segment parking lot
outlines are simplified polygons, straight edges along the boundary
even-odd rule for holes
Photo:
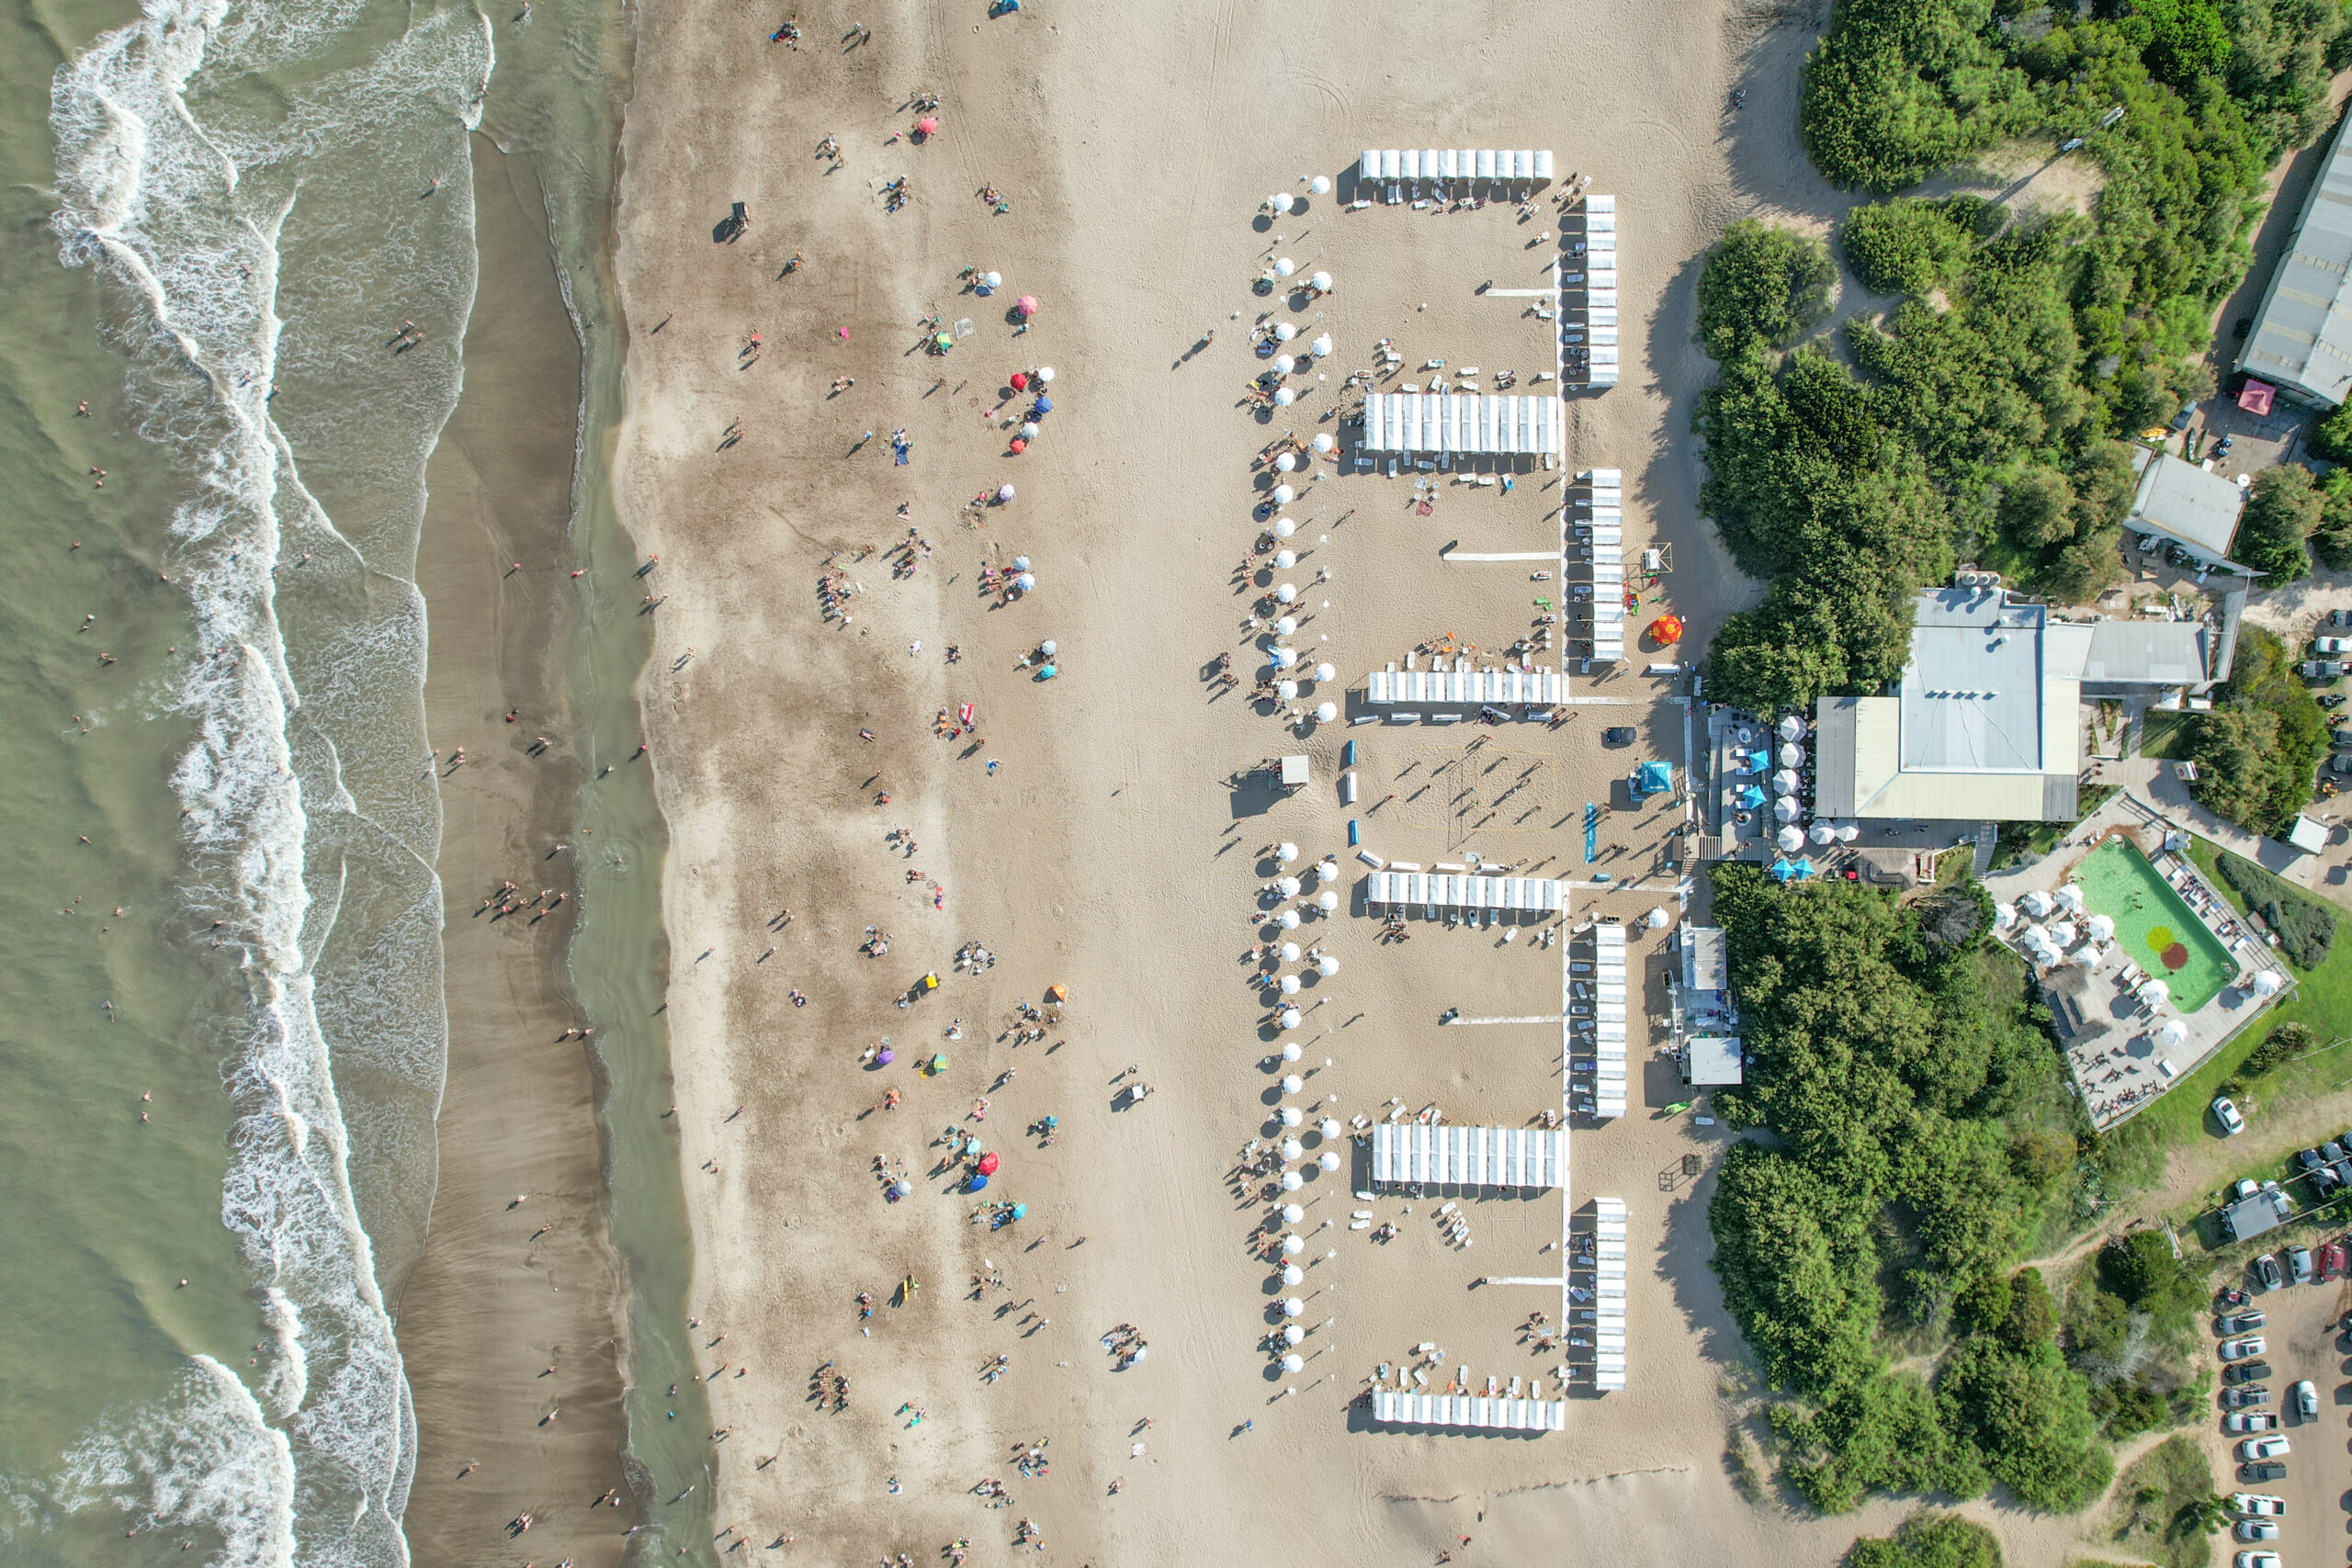
[[[2352,1419],[2352,1383],[2346,1375],[2352,1337],[2344,1333],[2345,1314],[2352,1308],[2352,1283],[2340,1277],[2262,1291],[2259,1270],[2250,1267],[2240,1288],[2248,1298],[2242,1306],[2216,1298],[2216,1325],[2248,1312],[2262,1314],[2262,1325],[2245,1331],[2261,1338],[2267,1372],[2243,1385],[2222,1381],[2217,1420],[2227,1451],[2218,1469],[2224,1493],[2276,1495],[2285,1503],[2278,1540],[2249,1542],[2238,1538],[2234,1517],[2227,1551],[2273,1550],[2287,1566],[2352,1561],[2352,1517],[2347,1517],[2347,1421]],[[2227,1430],[2230,1390],[2240,1386],[2264,1389],[2267,1399],[2246,1409],[2275,1415],[2280,1425],[2259,1434]],[[2242,1445],[2256,1437],[2284,1437],[2289,1446],[2283,1476],[2260,1480],[2240,1459]],[[2318,1414],[2309,1419],[2297,1412],[2294,1387],[2302,1379],[2314,1384]],[[2284,1243],[2271,1254],[2284,1277],[2289,1271],[2288,1246]],[[2312,1242],[2315,1274],[2322,1248]]]

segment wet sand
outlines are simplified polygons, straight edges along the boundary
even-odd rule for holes
[[[440,752],[449,1058],[439,1122],[439,1176],[425,1252],[397,1297],[398,1330],[415,1404],[420,1458],[405,1522],[415,1561],[429,1564],[571,1560],[581,1568],[616,1562],[636,1508],[620,1465],[622,1288],[605,1231],[594,1061],[580,1038],[560,1038],[582,1022],[564,987],[564,953],[576,904],[571,852],[550,853],[568,835],[582,778],[560,666],[575,598],[567,537],[580,357],[550,265],[532,168],[475,141],[481,285],[468,335],[464,394],[434,457],[418,578],[433,616],[426,699],[431,738]],[[553,914],[481,912],[481,899],[511,879],[529,900],[545,889],[568,895]],[[507,1524],[526,1511],[536,1517],[529,1534],[510,1540]],[[589,1506],[611,1487],[621,1487],[620,1507]]]

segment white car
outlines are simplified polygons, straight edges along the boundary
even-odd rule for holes
[[[2302,1380],[2294,1384],[2291,1393],[2299,1415],[2304,1421],[2316,1421],[2319,1414],[2318,1399],[2314,1383],[2310,1380]]]
[[[2235,1434],[2252,1433],[2276,1429],[2281,1425],[2279,1418],[2275,1413],[2265,1410],[2253,1409],[2229,1412],[2224,1417],[2224,1431]]]
[[[2246,1493],[2232,1494],[2228,1502],[2233,1512],[2248,1516],[2282,1516],[2285,1508],[2284,1499],[2275,1495]]]
[[[2282,1568],[2282,1560],[2278,1552],[2256,1550],[2248,1550],[2236,1552],[2234,1556],[2234,1568]]]
[[[2234,1527],[2234,1533],[2238,1540],[2248,1542],[2275,1540],[2280,1537],[2280,1527],[2276,1521],[2267,1518],[2248,1518],[2239,1520]]]
[[[2254,1335],[2222,1342],[2217,1352],[2224,1362],[2245,1360],[2267,1354],[2267,1341],[2262,1336]]]
[[[2211,1107],[2215,1119],[2226,1136],[2233,1136],[2244,1131],[2245,1124],[2245,1118],[2228,1097],[2216,1097]]]
[[[2290,1450],[2289,1439],[2283,1435],[2245,1438],[2237,1445],[2236,1452],[2241,1461],[2254,1461],[2281,1459],[2287,1456]]]

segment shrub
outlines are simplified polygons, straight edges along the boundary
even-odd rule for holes
[[[2004,1558],[1996,1537],[1986,1528],[1953,1513],[1924,1511],[1905,1521],[1891,1538],[1863,1538],[1857,1540],[1845,1560],[1845,1568],[2002,1568]]]
[[[2280,948],[2293,964],[2306,970],[2316,968],[2326,958],[2336,926],[2334,908],[2292,886],[2256,863],[2225,851],[2217,862],[2222,876],[2278,936]]]
[[[1857,208],[1844,224],[1839,240],[1849,264],[1865,288],[1877,294],[1925,295],[1941,285],[1959,269],[1971,249],[1972,236],[1942,202],[1900,198]],[[1973,208],[1960,209],[1973,219]]]
[[[2306,539],[2321,523],[2323,507],[2310,470],[2301,465],[2285,464],[2265,468],[2256,476],[2241,518],[2233,555],[2242,563],[2266,575],[2262,587],[2276,590],[2310,574],[2312,560]]]
[[[2281,837],[2312,797],[2317,765],[2329,746],[2325,716],[2294,669],[2291,654],[2281,640],[2263,627],[2242,626],[2233,671],[2216,707],[2196,718],[2185,730],[2185,754],[2197,763],[2200,773],[2191,792],[2199,803],[2254,831]]]
[[[2352,570],[2352,468],[2338,468],[2331,470],[2318,480],[2321,508],[2319,523],[2308,541],[2312,552],[2324,566],[2333,570]],[[2345,410],[2339,410],[2331,422],[2345,415]],[[2317,439],[2312,440],[2313,450],[2318,448]]]
[[[2026,76],[2003,60],[1996,43],[1992,0],[1840,0],[1823,42],[1805,64],[1799,128],[1814,164],[1834,184],[1886,193],[1903,189],[1997,141],[2032,118],[2033,107]]]
[[[1699,330],[1708,353],[1717,360],[1728,359],[1752,342],[1787,348],[1827,316],[1838,271],[1824,242],[1749,220],[1732,223],[1707,258],[1697,287]]]
[[[2278,1023],[2241,1064],[2240,1071],[2250,1077],[2261,1077],[2315,1049],[2322,1043],[2317,1029],[2298,1020]]]

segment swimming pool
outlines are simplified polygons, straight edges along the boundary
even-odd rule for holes
[[[2238,966],[2216,937],[2133,843],[2120,835],[2108,838],[2083,861],[2075,873],[2089,910],[2115,921],[2119,953],[2169,986],[2173,1007],[2190,1014],[2205,1005],[2234,977]]]

